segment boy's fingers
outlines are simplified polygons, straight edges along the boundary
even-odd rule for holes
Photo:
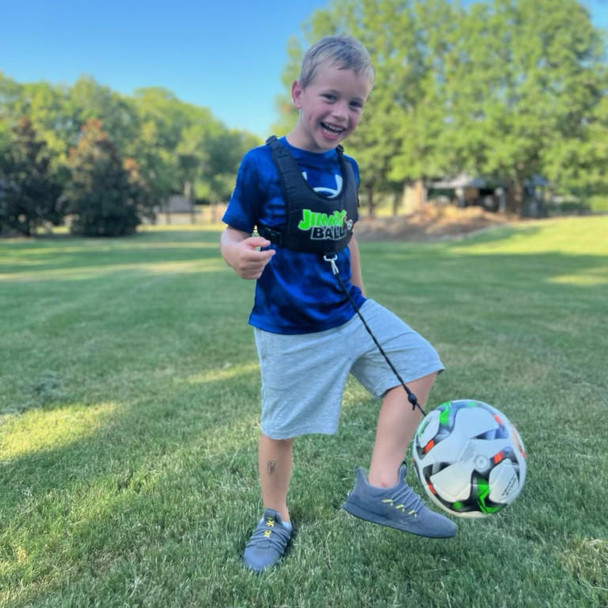
[[[274,250],[271,249],[258,252],[260,255],[260,259],[268,259],[272,257],[276,252]]]
[[[271,243],[270,241],[260,236],[256,236],[254,237],[250,237],[245,239],[244,243],[249,247],[253,248],[262,247],[268,247]]]
[[[245,256],[243,256],[243,260],[254,264],[267,262],[276,252],[273,250],[266,250],[262,251],[254,249],[247,252]]]
[[[243,241],[249,250],[247,257],[252,260],[259,261],[268,261],[276,252],[272,249],[262,250],[258,249],[270,245],[270,241],[261,237],[251,237]]]
[[[275,250],[269,250],[259,251],[256,247],[256,249],[249,250],[242,260],[243,264],[243,268],[264,270],[263,269],[275,253]]]

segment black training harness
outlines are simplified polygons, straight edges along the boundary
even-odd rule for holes
[[[353,233],[353,227],[357,216],[358,198],[355,176],[351,163],[345,160],[341,146],[337,148],[338,157],[343,183],[340,193],[335,197],[329,198],[314,191],[303,176],[297,163],[287,148],[280,143],[274,135],[267,140],[266,144],[270,147],[272,159],[277,171],[286,208],[286,222],[284,228],[272,227],[258,224],[258,233],[276,245],[297,251],[316,253],[323,255],[333,255],[347,247]]]

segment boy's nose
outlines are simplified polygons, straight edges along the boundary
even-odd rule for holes
[[[333,112],[334,117],[339,118],[346,120],[348,116],[348,103],[336,103],[333,107]]]

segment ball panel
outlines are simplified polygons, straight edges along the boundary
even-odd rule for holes
[[[481,408],[466,408],[457,412],[453,432],[457,432],[463,439],[470,439],[476,437],[483,437],[489,433],[495,432],[499,428],[499,424],[491,412]]]
[[[473,463],[470,461],[460,461],[444,468],[439,472],[430,476],[430,481],[436,492],[447,502],[453,502],[465,500],[469,498],[471,493],[471,487],[470,482],[474,468]]]
[[[489,477],[489,482],[490,490],[489,497],[493,502],[501,504],[510,504],[517,496],[521,488],[518,473],[514,465],[510,459],[503,460],[491,470]]]

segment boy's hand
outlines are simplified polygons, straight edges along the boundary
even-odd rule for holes
[[[246,279],[256,279],[260,277],[264,269],[269,262],[275,251],[271,249],[262,251],[258,248],[270,246],[270,241],[260,236],[251,237],[241,232],[231,228],[227,228],[222,236],[221,249],[224,258],[240,277]]]
[[[240,242],[236,247],[235,264],[231,264],[234,269],[241,278],[248,279],[256,279],[260,277],[265,267],[276,252],[271,249],[260,251],[259,248],[269,246],[271,242],[262,237],[250,237]]]

